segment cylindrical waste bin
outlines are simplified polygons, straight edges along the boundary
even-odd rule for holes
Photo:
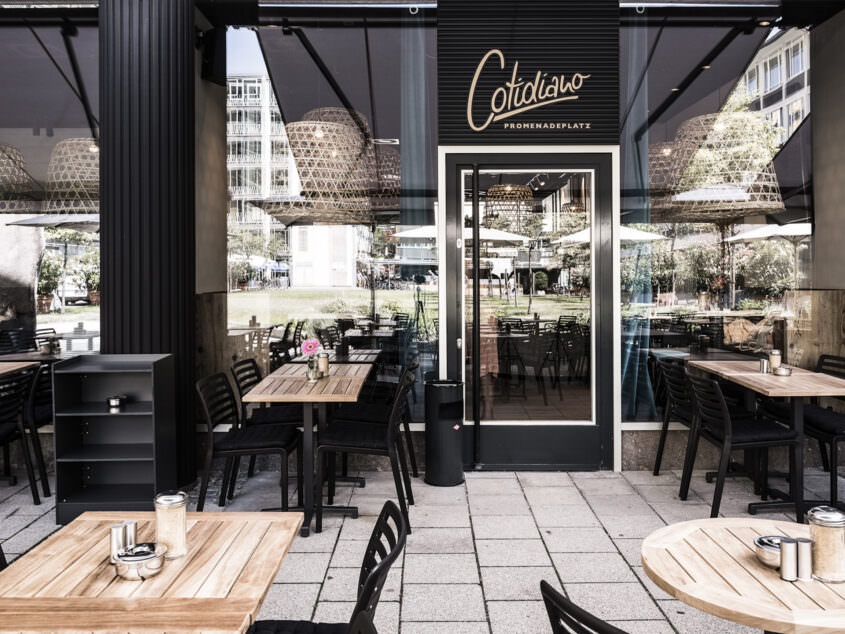
[[[437,486],[455,486],[464,482],[463,465],[463,428],[464,418],[463,395],[463,383],[459,381],[433,380],[425,383],[425,455],[426,459],[425,482]]]

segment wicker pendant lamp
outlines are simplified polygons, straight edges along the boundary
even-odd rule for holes
[[[395,146],[387,145],[377,145],[375,149],[377,180],[378,186],[371,196],[371,203],[374,211],[391,211],[399,209],[400,184],[401,180],[401,163],[400,152]]]
[[[38,212],[38,203],[33,199],[37,186],[32,179],[26,172],[24,159],[20,150],[12,146],[0,145],[0,213],[25,214]]]
[[[526,185],[500,184],[493,184],[486,191],[484,217],[483,222],[486,227],[505,230],[517,233],[524,231],[527,218],[534,212],[534,196],[530,187]]]
[[[99,214],[99,154],[95,140],[91,138],[69,138],[61,141],[54,147],[48,167],[47,198],[44,205],[44,214]]]

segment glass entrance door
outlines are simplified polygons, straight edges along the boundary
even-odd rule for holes
[[[444,349],[447,376],[465,381],[465,419],[472,445],[465,455],[476,468],[519,468],[588,470],[613,467],[613,319],[612,160],[609,154],[526,153],[496,154],[446,153],[443,198],[446,208],[444,277],[447,309],[446,340],[457,343]]]
[[[593,249],[594,175],[592,170],[538,169],[461,169],[462,211],[464,234],[464,321],[465,325],[464,372],[468,396],[478,394],[466,400],[466,418],[482,422],[593,423],[592,333],[593,297]]]

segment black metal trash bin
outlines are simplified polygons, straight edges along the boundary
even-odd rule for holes
[[[425,456],[426,460],[425,483],[437,486],[456,486],[464,482],[463,463],[463,426],[464,422],[463,383],[459,381],[433,380],[425,383]]]

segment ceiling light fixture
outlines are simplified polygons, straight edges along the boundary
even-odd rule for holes
[[[670,90],[673,92],[679,92],[681,88],[675,87]]]
[[[767,27],[771,25],[771,22],[766,20],[758,22],[760,23],[758,24],[763,27]]]
[[[704,65],[700,68],[702,68],[702,70],[707,70],[711,69],[711,65]]]
[[[93,154],[99,153],[100,149],[98,144],[97,142],[93,142],[90,146],[89,144],[88,151],[91,153],[95,153]]]

